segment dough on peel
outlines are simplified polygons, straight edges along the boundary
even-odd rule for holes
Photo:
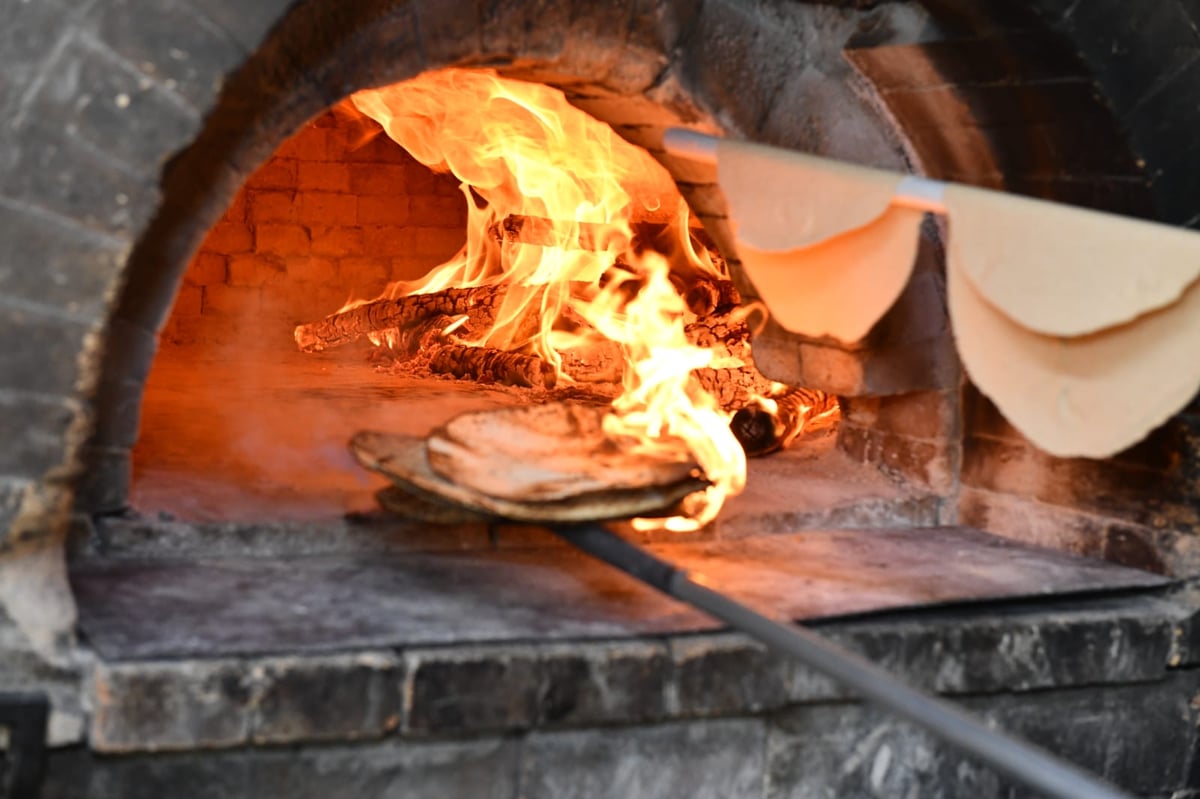
[[[1200,388],[1200,282],[1189,288],[1178,302],[1123,325],[1089,335],[1067,338],[1043,335],[1021,326],[988,302],[967,275],[961,254],[963,242],[952,235],[947,256],[949,308],[957,348],[970,378],[1016,428],[1042,449],[1056,456],[1108,457],[1130,446],[1187,404]]]
[[[551,402],[542,405],[495,409],[462,414],[431,432],[427,440],[427,459],[434,472],[470,490],[496,498],[518,502],[559,501],[601,492],[630,491],[679,483],[700,471],[684,450],[677,458],[632,452],[628,442],[616,441],[605,432],[601,423],[609,411],[608,407]]]
[[[895,174],[765,146],[722,139],[718,144],[718,180],[727,200],[740,242],[762,251],[789,251],[807,247],[868,224],[886,212],[902,175]]]
[[[988,302],[1028,329],[1042,334],[1074,336],[1095,332],[1126,322],[1174,302],[1200,278],[1200,233],[1184,229],[963,186],[947,185],[944,199],[950,221],[949,239],[961,257],[962,270]]]
[[[787,330],[812,337],[831,336],[848,344],[862,339],[895,302],[908,282],[918,249],[923,212],[894,205],[869,224],[807,248],[788,251],[762,250],[740,240],[739,230],[738,254],[747,273],[773,316]]]

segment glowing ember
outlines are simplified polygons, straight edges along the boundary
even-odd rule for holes
[[[615,352],[622,390],[604,420],[604,431],[617,440],[636,442],[634,451],[698,463],[714,486],[685,509],[687,516],[664,523],[671,529],[686,529],[712,520],[727,497],[742,491],[746,477],[745,452],[729,428],[730,414],[702,385],[697,373],[747,365],[749,345],[744,343],[744,354],[693,343],[686,326],[697,321],[696,307],[718,302],[716,283],[728,278],[705,248],[693,246],[688,210],[669,175],[649,154],[619,138],[610,128],[570,105],[559,91],[540,85],[506,80],[484,71],[442,70],[400,84],[356,93],[351,102],[424,165],[458,176],[468,205],[467,245],[456,256],[418,281],[391,284],[379,300],[354,302],[322,322],[297,327],[296,340],[304,349],[321,349],[365,333],[375,345],[396,349],[421,347],[431,334],[450,347],[440,355],[472,361],[472,351],[520,384],[547,387],[575,382],[564,362],[581,350]],[[409,320],[435,307],[424,327],[386,327],[390,320]],[[550,374],[538,377],[539,362]]]

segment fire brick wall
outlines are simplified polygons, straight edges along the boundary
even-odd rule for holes
[[[172,344],[290,345],[292,326],[330,314],[350,299],[373,299],[390,281],[415,279],[454,254],[465,241],[466,204],[453,175],[433,173],[368,121],[329,111],[303,127],[248,179],[220,221],[211,229],[187,271],[162,338]]]

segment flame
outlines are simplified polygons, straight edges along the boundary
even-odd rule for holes
[[[626,358],[621,393],[605,423],[606,431],[650,453],[694,459],[714,485],[683,519],[667,524],[673,529],[702,524],[715,516],[725,498],[742,490],[745,479],[745,454],[729,429],[729,415],[691,379],[691,370],[709,365],[713,354],[688,342],[684,324],[695,319],[672,281],[698,275],[724,276],[703,247],[693,246],[688,209],[669,174],[645,151],[620,139],[611,128],[570,105],[560,91],[546,86],[503,79],[488,71],[446,69],[390,86],[358,92],[350,98],[356,110],[378,122],[386,133],[424,165],[456,175],[468,206],[467,244],[457,255],[419,280],[392,284],[382,296],[391,298],[449,288],[503,284],[508,287],[491,329],[471,333],[466,343],[534,354],[552,364],[565,383],[561,353],[570,347],[605,342],[619,344]],[[649,249],[635,237],[634,223],[655,222],[674,239],[668,258]],[[588,323],[567,330],[559,323],[567,313]],[[504,233],[520,225],[525,240],[514,241]],[[372,336],[376,345],[390,345],[388,334]]]

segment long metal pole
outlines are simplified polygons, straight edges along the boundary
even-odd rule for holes
[[[668,595],[685,602],[846,685],[865,698],[926,729],[958,749],[975,756],[1002,773],[1054,799],[1131,799],[1114,787],[1032,745],[995,731],[950,703],[918,692],[860,657],[841,648],[802,626],[781,624],[724,595],[692,580],[684,571],[625,540],[598,523],[556,528],[555,532],[574,546]]]

